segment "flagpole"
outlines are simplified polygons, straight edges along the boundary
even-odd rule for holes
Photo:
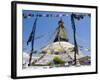
[[[74,18],[74,14],[72,12],[71,17],[72,27],[73,31],[74,41],[74,65],[76,65],[76,55],[78,52],[78,48],[76,40],[76,30]]]
[[[35,34],[36,26],[37,16],[33,25],[32,32],[31,31],[32,35],[31,48],[31,52],[29,56],[29,62],[28,66],[31,66],[32,55],[34,50],[34,40]]]

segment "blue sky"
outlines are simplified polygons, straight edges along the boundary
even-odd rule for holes
[[[58,26],[58,21],[62,18],[64,22],[65,26],[66,34],[68,35],[69,41],[69,42],[73,44],[73,33],[70,16],[71,14],[71,12],[69,13],[66,12],[67,16],[57,17],[38,17],[36,28],[36,32],[35,35],[36,33],[35,37],[42,36],[40,39],[35,39],[34,49],[37,50],[38,50],[45,46],[54,40],[55,35],[54,34],[55,30]],[[90,55],[90,51],[87,51],[84,49],[89,48],[90,50],[90,40],[91,32],[90,34],[91,26],[91,17],[87,16],[84,17],[84,18],[78,21],[79,20],[75,20],[76,30],[76,36],[78,45],[84,47],[81,50],[84,54],[89,55]],[[36,17],[24,18],[24,16],[22,21],[23,25],[23,51],[28,52],[30,52],[31,48],[30,46],[32,45],[30,43],[27,47],[27,41],[29,37],[30,33],[32,30],[33,24],[35,20]],[[54,14],[52,15],[59,14],[64,14],[65,12],[55,12],[39,11],[27,10],[23,10],[23,13],[26,14]]]

